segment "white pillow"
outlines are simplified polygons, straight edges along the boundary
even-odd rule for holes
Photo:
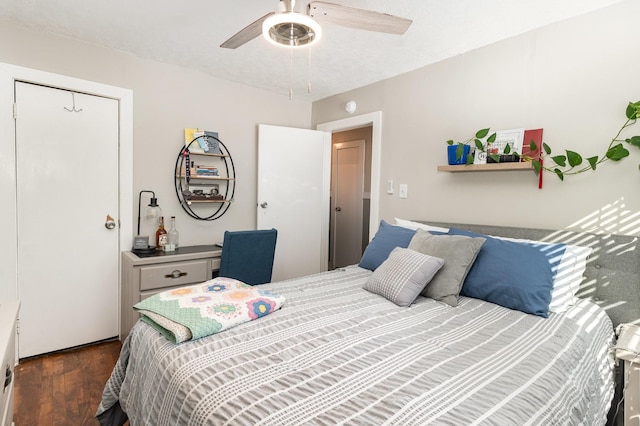
[[[438,227],[418,222],[396,218],[395,219],[396,225],[413,230],[422,229],[426,231],[432,231],[436,232],[449,233],[449,228]]]
[[[592,248],[572,245],[567,245],[556,274],[551,295],[552,297],[549,307],[550,312],[560,313],[565,311],[576,302],[576,295],[580,287],[586,269],[587,259],[592,252]]]

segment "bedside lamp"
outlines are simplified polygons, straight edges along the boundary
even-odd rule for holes
[[[152,194],[150,202],[145,209],[145,214],[144,216],[146,220],[153,220],[157,223],[162,213],[160,206],[157,203],[157,199],[153,191],[143,190],[139,193],[138,205],[137,228],[137,233],[134,239],[132,251],[137,254],[146,254],[155,252],[155,247],[149,247],[149,236],[140,236],[141,212],[141,199],[142,193],[148,193]]]

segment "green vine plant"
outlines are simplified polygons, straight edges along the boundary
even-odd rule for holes
[[[640,117],[640,102],[629,102],[625,112],[626,120],[610,142],[604,155],[584,158],[581,154],[571,150],[565,150],[565,154],[552,155],[552,150],[549,145],[543,142],[539,158],[535,158],[528,155],[522,155],[514,151],[513,154],[523,161],[527,161],[532,163],[536,176],[543,172],[554,173],[563,182],[565,176],[579,174],[590,170],[595,171],[597,166],[607,161],[619,161],[631,155],[623,144],[627,143],[640,149],[640,135],[622,139],[621,135],[625,129],[634,125]],[[487,152],[487,157],[496,162],[500,162],[500,154],[490,151],[491,144],[496,141],[496,132],[490,134],[490,128],[477,130],[475,136],[462,142],[446,141],[449,146],[457,143],[456,160],[460,159],[464,153],[464,145],[469,145],[473,142],[476,149]],[[532,139],[529,143],[530,152],[538,152],[538,145]],[[506,144],[502,153],[507,155],[511,153],[511,146]],[[472,164],[474,157],[470,152],[466,159],[466,164]],[[552,164],[548,164],[548,160],[552,160]]]
[[[548,144],[542,142],[541,160],[533,158],[529,156],[522,156],[518,155],[522,160],[531,162],[537,175],[542,171],[553,173],[558,176],[559,179],[563,181],[565,176],[570,175],[574,175],[591,170],[595,171],[597,166],[609,160],[614,161],[619,161],[631,154],[624,144],[627,143],[640,149],[640,136],[633,136],[629,138],[621,139],[622,132],[627,128],[635,124],[640,115],[640,101],[637,102],[629,102],[625,112],[626,120],[609,144],[605,153],[603,156],[594,156],[584,159],[582,155],[574,151],[569,150],[565,150],[565,154],[556,155],[552,155],[552,151]],[[530,146],[531,152],[536,152],[538,148],[534,142],[530,140]],[[545,164],[547,158],[551,160],[554,164],[550,165]]]

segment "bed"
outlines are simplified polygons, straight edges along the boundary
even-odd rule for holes
[[[640,318],[637,295],[639,276],[633,250],[637,239],[633,237],[432,223],[430,225],[491,235],[556,243],[560,240],[589,248],[590,258],[586,260],[577,295],[559,313],[533,314],[462,294],[455,299],[457,307],[421,294],[406,306],[370,286],[400,250],[387,251],[373,272],[362,264],[301,278],[259,286],[287,298],[281,310],[213,335],[175,345],[146,322],[138,321],[123,344],[120,357],[107,384],[96,416],[102,425],[122,425],[128,417],[131,425],[254,425],[339,424],[372,425],[390,424],[481,425],[605,425],[614,394],[613,329],[616,324]],[[480,250],[467,270],[468,275],[480,258]],[[362,258],[373,250],[379,231]],[[410,229],[415,236],[429,231]],[[409,228],[388,225],[385,229]]]

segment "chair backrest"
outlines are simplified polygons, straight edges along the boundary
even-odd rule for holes
[[[277,229],[264,230],[226,231],[224,235],[219,276],[237,279],[247,284],[253,285],[267,283],[271,281],[277,236]]]

